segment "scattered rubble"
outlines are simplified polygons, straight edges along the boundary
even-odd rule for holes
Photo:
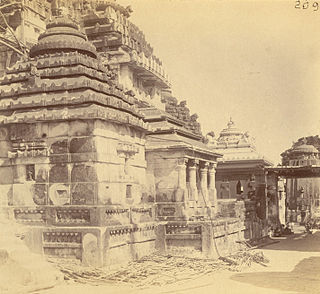
[[[142,258],[118,269],[113,271],[109,269],[103,268],[95,269],[81,266],[78,262],[66,262],[66,260],[52,260],[65,276],[65,280],[72,282],[95,285],[99,285],[107,283],[112,283],[129,284],[135,287],[162,286],[177,283],[183,281],[195,279],[214,272],[226,270],[233,271],[240,271],[246,267],[250,267],[252,263],[256,263],[265,266],[269,261],[264,257],[263,253],[252,250],[243,250],[234,255],[217,259],[206,259],[195,257],[190,257],[175,255],[171,255],[155,254],[148,256]]]
[[[27,230],[24,226],[19,225],[14,222],[2,217],[0,211],[0,294],[23,294],[42,289],[51,288],[63,281],[63,275],[57,269],[47,262],[41,255],[32,253],[25,244],[23,240]]]

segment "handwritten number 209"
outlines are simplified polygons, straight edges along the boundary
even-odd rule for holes
[[[311,2],[307,1],[304,1],[301,7],[301,2],[300,0],[296,0],[295,3],[295,8],[299,9],[303,8],[301,9],[308,9],[310,7],[309,4]],[[313,9],[314,7],[313,11],[317,11],[319,8],[319,2],[313,2],[312,5]]]

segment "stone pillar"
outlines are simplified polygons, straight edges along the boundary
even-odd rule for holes
[[[194,207],[195,203],[199,202],[198,201],[198,195],[196,177],[197,161],[193,159],[190,159],[188,162],[189,180],[189,196],[190,194],[189,201],[190,207]]]
[[[184,158],[180,158],[177,163],[178,177],[178,187],[182,189],[186,189],[186,166],[187,160]]]
[[[203,206],[211,206],[210,203],[210,201],[208,195],[208,180],[207,182],[208,174],[208,169],[209,163],[205,162],[201,162],[200,167],[200,185],[201,189],[200,193],[202,193],[202,196],[199,195],[199,202],[201,202],[205,205]]]
[[[208,189],[209,199],[215,213],[217,212],[218,206],[217,195],[215,179],[216,169],[217,164],[215,163],[210,163],[208,169],[208,178],[209,182]]]
[[[257,214],[260,219],[266,219],[268,214],[267,209],[267,194],[266,175],[264,171],[263,170],[258,172],[255,176],[256,180],[256,196]]]
[[[176,168],[178,172],[178,186],[175,195],[175,201],[180,202],[186,201],[187,200],[187,196],[186,189],[187,188],[186,183],[186,171],[187,165],[186,167],[187,159],[183,158],[179,158],[177,161],[177,168]]]

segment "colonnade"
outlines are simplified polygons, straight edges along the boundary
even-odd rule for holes
[[[188,201],[190,207],[212,207],[217,208],[217,196],[215,182],[216,167],[216,163],[202,160],[184,158],[178,160],[178,188],[188,191],[187,196],[184,201]]]

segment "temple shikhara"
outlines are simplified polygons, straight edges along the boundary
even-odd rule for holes
[[[58,257],[76,259],[86,265],[101,266],[123,263],[157,251],[182,253],[195,252],[208,257],[218,257],[238,250],[243,242],[260,240],[268,236],[270,228],[280,226],[279,206],[283,205],[283,181],[278,169],[269,169],[272,163],[257,152],[253,140],[248,133],[241,131],[231,118],[217,139],[202,133],[198,116],[189,109],[186,101],[175,97],[171,90],[171,85],[162,63],[140,29],[130,21],[131,9],[112,1],[47,1],[21,0],[17,1],[1,1],[0,8],[1,15],[0,62],[2,74],[0,82],[0,192],[1,215],[27,227],[25,241],[32,252]],[[319,152],[313,147],[302,145],[291,150],[288,156],[291,165],[306,165],[303,160],[319,163]],[[287,180],[287,187],[294,189],[300,185],[308,189],[309,185]],[[295,210],[296,204],[294,196],[290,201],[290,209]]]

